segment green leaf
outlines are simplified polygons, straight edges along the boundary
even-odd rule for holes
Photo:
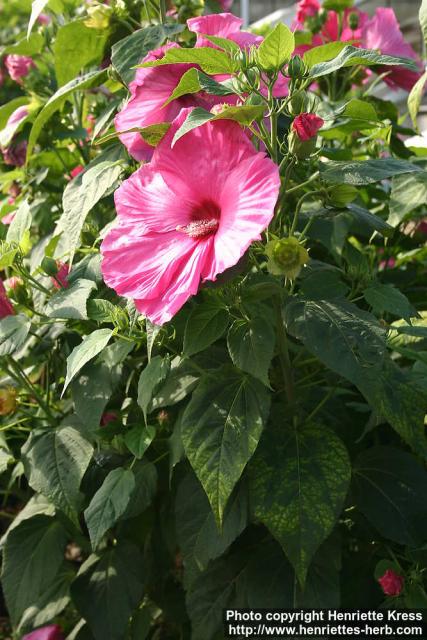
[[[351,474],[351,468],[346,448],[334,433],[321,425],[312,425],[296,430],[288,429],[280,432],[270,433],[268,438],[264,438],[250,466],[250,494],[251,504],[255,514],[267,527],[282,546],[287,556],[294,567],[300,583],[304,584],[309,566],[315,552],[333,529],[341,511],[347,492]]]
[[[205,569],[211,560],[221,556],[246,527],[248,518],[247,490],[239,491],[231,498],[225,514],[223,526],[221,532],[218,529],[210,506],[202,487],[193,473],[189,473],[179,485],[176,500],[176,522],[178,543],[182,552],[185,571],[186,584],[189,585],[192,577],[192,572],[197,576],[198,571]],[[194,567],[198,568],[196,573]]]
[[[88,214],[91,210],[116,182],[119,178],[124,168],[124,152],[122,146],[114,146],[105,150],[89,163],[83,172],[70,182],[64,190],[63,199],[63,212],[56,225],[55,234],[62,234],[55,253],[58,256],[69,255],[71,260],[77,247],[79,246],[81,230]]]
[[[254,120],[263,116],[265,110],[264,106],[256,105],[244,105],[240,106],[227,106],[218,114],[214,114],[200,107],[194,108],[187,116],[185,120],[176,132],[172,141],[172,148],[178,140],[190,131],[201,126],[207,122],[219,120],[232,120],[237,122],[244,126],[249,126]]]
[[[209,499],[217,523],[221,525],[228,500],[247,463],[254,453],[269,413],[270,395],[262,384],[248,376],[242,377],[232,370],[225,368],[213,377],[207,375],[200,382],[184,412],[181,425],[181,436],[187,456]]]
[[[22,106],[30,104],[30,99],[26,96],[22,96],[14,98],[0,107],[0,130],[3,130],[6,126],[7,122],[9,118],[15,110]]]
[[[71,389],[75,412],[78,417],[88,430],[94,430],[99,427],[102,414],[113,392],[113,373],[110,367],[103,363],[96,363],[85,366],[81,374],[76,377],[71,384]]]
[[[330,42],[310,49],[304,53],[303,58],[304,62],[310,70],[314,65],[328,61],[336,57],[347,46],[347,42]]]
[[[76,347],[73,350],[67,359],[67,373],[62,394],[64,392],[71,381],[84,365],[101,352],[108,343],[113,334],[113,330],[109,329],[99,329],[84,337],[83,341]]]
[[[37,604],[54,582],[63,563],[65,547],[69,538],[61,524],[48,516],[38,515],[30,519],[24,521],[11,531],[8,535],[3,554],[2,585],[9,614],[13,624],[17,626],[21,618],[27,609]]]
[[[144,63],[138,66],[143,68],[161,66],[165,64],[196,64],[200,66],[201,70],[210,75],[225,74],[231,74],[235,72],[235,64],[231,58],[226,52],[210,47],[200,47],[196,48],[172,48],[167,51],[164,57],[159,60],[152,61]]]
[[[125,512],[129,502],[132,493],[135,487],[135,480],[133,472],[130,469],[118,468],[113,470],[108,474],[100,488],[95,494],[84,513],[85,519],[88,529],[92,547],[96,550],[104,535],[118,520]]]
[[[115,546],[110,548],[101,555],[92,555],[82,566],[71,588],[73,602],[79,612],[87,622],[96,640],[122,640],[130,618],[135,608],[140,604],[143,593],[143,563],[140,551],[135,545],[127,542],[121,542]]]
[[[289,332],[303,341],[308,350],[318,357],[326,366],[346,378],[356,383],[368,375],[378,375],[382,368],[382,362],[386,353],[385,330],[379,324],[374,316],[359,309],[356,305],[342,301],[305,301],[295,300],[289,304],[286,310],[286,322]]]
[[[87,27],[82,20],[77,20],[61,26],[57,32],[56,38],[52,48],[55,58],[55,72],[59,87],[67,83],[77,76],[80,71],[85,67],[99,64],[102,60],[103,53],[108,35],[108,30],[99,30]]]
[[[408,214],[422,205],[427,201],[427,172],[424,171],[419,173],[402,175],[393,178],[390,200],[390,214],[387,222],[394,227],[400,224]]]
[[[427,490],[427,472],[415,457],[404,451],[386,446],[378,446],[362,452],[356,460],[354,470],[354,497],[356,506],[360,509],[381,535],[390,540],[415,547],[424,543],[427,538],[427,520],[425,516],[425,497]]]
[[[335,184],[339,184],[343,183],[355,185],[364,185],[369,184],[401,174],[423,171],[420,167],[407,161],[391,158],[383,158],[369,160],[348,162],[342,161],[332,161],[320,164],[321,180]]]
[[[227,337],[227,343],[230,356],[235,366],[257,378],[264,384],[269,387],[270,385],[268,373],[273,355],[276,341],[274,328],[268,318],[259,316],[249,319],[236,319],[229,330]]]
[[[147,416],[152,399],[160,385],[164,382],[168,375],[170,368],[170,362],[169,357],[163,358],[160,356],[156,356],[150,360],[146,367],[141,373],[138,383],[138,404],[143,410],[145,421],[147,421]]]
[[[23,460],[29,484],[33,489],[49,498],[55,506],[62,510],[68,515],[78,511],[81,499],[79,488],[82,479],[87,469],[93,453],[93,447],[76,429],[70,426],[61,426],[57,428],[32,431],[22,450]]]
[[[37,494],[34,494],[29,500],[21,511],[17,514],[0,541],[0,546],[3,547],[11,531],[16,528],[19,524],[25,520],[31,519],[37,515],[45,515],[51,517],[55,515],[55,507],[49,502],[45,496]]]
[[[240,46],[235,42],[226,38],[211,35],[203,34],[203,38],[211,42],[230,54],[234,54],[240,52]]]
[[[32,216],[30,206],[27,200],[23,200],[20,205],[12,222],[9,226],[6,237],[6,242],[10,243],[15,242],[20,245],[25,240],[26,232],[30,229],[32,221]]]
[[[368,287],[363,293],[365,299],[379,315],[385,312],[403,318],[408,321],[412,317],[417,316],[417,312],[405,295],[391,284],[383,284],[375,282]]]
[[[11,315],[0,320],[0,356],[4,356],[12,353],[23,346],[28,335],[31,325],[31,321],[27,316],[21,315]]]
[[[194,370],[189,363],[177,356],[171,362],[171,369],[164,383],[157,390],[155,395],[152,400],[151,406],[151,410],[154,411],[162,407],[175,405],[186,397],[193,390],[197,383],[198,375],[195,375]]]
[[[96,285],[93,281],[84,279],[78,279],[67,287],[62,289],[51,297],[46,307],[45,312],[48,317],[53,318],[76,319],[87,319],[88,317],[86,305],[91,292],[96,289]]]
[[[229,314],[226,307],[218,301],[214,299],[208,299],[201,304],[193,308],[188,317],[185,328],[184,337],[183,351],[186,356],[191,356],[206,349],[223,335],[229,323]]]
[[[199,92],[201,90],[201,86],[199,80],[199,71],[195,68],[191,68],[183,74],[178,84],[170,96],[166,101],[163,106],[164,107],[174,100],[182,96]]]
[[[327,10],[342,11],[346,9],[352,8],[354,4],[354,0],[324,0],[322,7]]]
[[[295,48],[295,42],[294,35],[284,23],[279,22],[261,43],[256,51],[257,61],[261,68],[266,71],[278,71],[283,67],[285,63],[289,61]]]
[[[368,66],[373,66],[377,65],[386,66],[400,66],[415,71],[419,70],[416,64],[412,59],[386,55],[382,55],[370,50],[367,50],[348,45],[334,58],[330,60],[316,64],[311,68],[309,74],[310,78],[315,78],[330,74],[342,68],[350,67],[359,65]]]
[[[121,78],[128,84],[134,79],[135,73],[134,67],[151,51],[161,46],[167,37],[170,37],[182,31],[185,26],[178,24],[170,24],[168,25],[153,25],[137,31],[123,39],[113,45],[111,58],[113,66]]]
[[[16,43],[3,47],[1,51],[1,55],[9,54],[13,54],[27,56],[32,56],[40,53],[45,43],[45,39],[41,33],[32,33],[28,38],[26,37],[19,40]]]
[[[27,35],[27,39],[29,38],[32,30],[38,18],[43,11],[47,4],[48,4],[49,0],[33,0],[31,7],[31,14],[30,19],[28,24]]]
[[[152,463],[146,460],[136,461],[132,468],[135,479],[135,487],[131,494],[127,508],[121,518],[123,520],[136,517],[150,505],[156,493],[157,487],[157,473],[156,466]]]
[[[126,433],[124,440],[126,445],[131,453],[137,458],[141,459],[156,435],[156,431],[155,427],[147,425],[134,427]]]
[[[381,218],[370,211],[352,203],[346,208],[356,223],[362,225],[366,228],[369,234],[375,231],[386,237],[393,235],[393,228]]]
[[[107,79],[108,71],[106,69],[90,72],[83,76],[79,76],[62,87],[52,96],[49,99],[43,108],[39,113],[33,124],[28,141],[27,154],[27,163],[32,153],[34,147],[43,128],[46,123],[51,117],[75,91],[89,89],[102,84]]]
[[[424,93],[425,85],[427,81],[427,70],[418,80],[412,88],[409,94],[408,99],[408,111],[415,129],[418,130],[417,118],[418,114],[421,104]],[[427,20],[426,22],[426,30],[427,28]]]

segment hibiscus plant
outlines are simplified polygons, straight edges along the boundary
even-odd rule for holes
[[[1,161],[0,286],[0,468],[2,484],[2,616],[9,616],[13,638],[68,640],[220,639],[224,607],[426,608],[427,492],[425,417],[427,406],[427,140],[417,134],[417,116],[427,79],[420,56],[404,38],[392,8],[380,8],[370,16],[346,0],[301,0],[290,28],[281,22],[246,32],[227,0],[112,0],[106,3],[71,0],[1,1],[0,134]],[[427,40],[427,0],[420,7],[421,32]]]

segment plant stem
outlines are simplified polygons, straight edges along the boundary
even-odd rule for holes
[[[287,399],[290,405],[294,405],[294,388],[292,372],[292,367],[289,354],[287,334],[284,328],[283,320],[281,310],[281,303],[279,299],[275,301],[277,324],[276,328],[277,332],[277,337],[279,349],[279,357],[283,378],[284,385]]]

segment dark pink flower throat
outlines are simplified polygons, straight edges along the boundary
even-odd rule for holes
[[[213,234],[218,230],[221,213],[221,209],[213,200],[204,200],[193,208],[190,214],[190,222],[186,225],[181,225],[177,227],[177,230],[185,233],[192,238],[199,239]]]

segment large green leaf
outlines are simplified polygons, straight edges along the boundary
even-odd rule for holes
[[[108,35],[108,30],[101,30],[90,28],[85,25],[83,20],[78,20],[68,23],[60,27],[57,33],[55,41],[52,48],[55,58],[55,71],[59,87],[74,79],[82,69],[91,65],[96,65],[101,62],[105,45]]]
[[[139,425],[134,427],[127,432],[125,436],[125,441],[126,445],[132,454],[137,458],[142,458],[145,452],[148,448],[155,437],[156,433],[155,427],[148,425],[139,426]]]
[[[320,164],[321,177],[324,181],[336,184],[366,185],[401,174],[405,174],[422,171],[420,167],[407,161],[393,158],[382,158],[360,161],[332,161]]]
[[[167,37],[171,37],[184,29],[183,25],[177,24],[170,24],[168,25],[152,25],[143,29],[136,31],[113,45],[111,58],[113,66],[124,81],[128,84],[134,79],[135,73],[134,67],[151,51],[161,46]]]
[[[18,624],[25,611],[39,602],[55,580],[63,562],[65,548],[68,536],[61,524],[52,518],[42,515],[38,515],[30,519],[24,521],[10,532],[7,538],[3,553],[2,585],[9,614],[14,625]]]
[[[186,585],[190,584],[194,573],[197,577],[196,567],[199,571],[206,568],[210,560],[221,556],[246,527],[248,518],[247,492],[245,486],[232,497],[225,513],[223,525],[221,533],[218,529],[206,495],[202,487],[194,475],[190,472],[179,485],[176,501],[176,521],[178,542],[183,555]]]
[[[332,530],[340,514],[347,492],[351,474],[351,469],[348,454],[343,444],[333,432],[321,425],[310,425],[294,429],[290,427],[275,433],[270,432],[263,440],[250,466],[250,499],[255,515],[265,524],[280,543],[295,569],[300,583],[304,584],[309,566],[315,552]]]
[[[392,187],[390,199],[390,212],[388,220],[389,224],[395,227],[401,223],[405,217],[427,201],[427,172],[423,172],[407,174],[394,177],[392,181]]]
[[[354,469],[354,499],[356,505],[381,534],[387,539],[414,547],[421,545],[427,540],[427,524],[425,500],[427,489],[427,473],[425,469],[413,456],[406,452],[398,449],[386,446],[379,446],[362,452],[357,458]]]
[[[101,555],[92,555],[82,566],[71,588],[72,598],[77,609],[87,622],[96,640],[122,640],[125,636],[129,619],[134,610],[141,601],[143,593],[143,569],[142,558],[139,550],[135,545],[125,542],[110,548]]]
[[[236,70],[236,66],[233,60],[226,52],[210,47],[200,47],[196,48],[170,48],[162,59],[144,63],[138,66],[145,67],[150,67],[161,66],[165,64],[196,64],[206,73],[210,75],[225,74],[231,74]]]
[[[346,42],[341,42],[332,42],[311,48],[303,54],[303,58],[305,65],[310,69],[317,64],[325,62],[334,58],[347,46],[348,46]]]
[[[109,329],[99,329],[86,336],[83,340],[71,353],[67,359],[67,373],[64,385],[63,392],[64,393],[67,387],[76,374],[81,370],[83,366],[100,353],[105,348],[113,334],[113,330]]]
[[[114,371],[102,361],[101,363],[94,363],[86,366],[71,384],[71,391],[76,415],[88,430],[94,430],[99,427],[102,414],[112,394],[114,385]]]
[[[53,504],[69,515],[78,510],[81,498],[79,489],[81,481],[93,454],[93,447],[73,426],[59,426],[61,427],[32,431],[29,438],[22,449],[23,460],[29,484],[36,491],[44,495],[51,500]]]
[[[231,358],[235,366],[257,378],[263,382],[266,386],[270,386],[269,378],[268,374],[275,347],[275,330],[268,318],[257,316],[249,319],[238,319],[234,321],[228,333],[227,340],[228,347]]]
[[[46,307],[45,312],[47,316],[53,318],[76,319],[88,319],[86,304],[91,293],[96,288],[96,284],[92,281],[81,278],[76,280],[68,287],[62,289],[51,297]]]
[[[31,325],[31,321],[27,316],[21,315],[10,315],[0,320],[0,356],[11,354],[18,349],[23,346],[28,335]]]
[[[288,27],[280,21],[266,37],[259,46],[256,52],[257,61],[262,69],[268,71],[279,71],[290,58],[295,48],[295,40],[294,35]]]
[[[57,223],[55,234],[62,234],[55,252],[57,256],[69,255],[71,261],[80,240],[81,230],[88,214],[91,210],[118,180],[124,168],[124,152],[122,146],[112,146],[101,153],[86,166],[85,170],[70,182],[65,189],[63,195],[63,212]]]
[[[233,120],[245,126],[249,125],[255,120],[263,116],[265,110],[264,106],[256,105],[244,105],[240,106],[226,106],[219,114],[214,114],[200,107],[194,108],[187,116],[185,120],[176,132],[172,141],[172,148],[178,140],[192,130],[201,126],[207,122],[221,120]]]
[[[152,398],[150,410],[153,411],[162,407],[173,406],[182,400],[193,390],[197,383],[199,375],[186,360],[177,356],[172,359],[170,371],[164,383],[157,389],[154,397]]]
[[[27,200],[23,200],[20,205],[11,224],[9,226],[6,237],[6,241],[10,243],[14,242],[18,244],[25,242],[25,237],[31,227],[32,219],[31,209]]]
[[[44,107],[39,113],[33,124],[28,141],[27,154],[27,162],[33,151],[34,147],[43,128],[46,123],[51,117],[75,91],[80,90],[80,91],[92,88],[100,85],[107,79],[107,70],[104,69],[91,72],[83,76],[75,78],[59,89],[54,95],[50,97]]]
[[[38,18],[47,4],[48,4],[49,0],[33,0],[31,8],[31,14],[27,30],[27,38],[29,38],[32,30]]]
[[[233,92],[227,84],[222,84],[218,82],[211,77],[206,75],[196,68],[192,67],[183,74],[179,82],[173,91],[171,95],[164,104],[165,106],[179,97],[204,91],[210,94],[219,96],[224,95],[229,95]]]
[[[185,329],[183,351],[186,356],[191,356],[207,348],[223,335],[229,323],[229,314],[224,304],[214,299],[204,301],[203,303],[193,308],[188,318]]]
[[[421,104],[424,93],[427,80],[427,70],[418,80],[412,88],[409,94],[408,99],[408,110],[413,124],[416,129],[418,129],[417,118],[418,114]]]
[[[166,379],[170,370],[170,361],[169,357],[162,358],[161,356],[156,356],[150,360],[150,361],[140,375],[138,383],[138,403],[143,411],[145,420],[147,421],[147,416],[154,394],[155,396],[156,391]]]
[[[424,40],[427,44],[427,0],[422,0],[419,11],[419,18],[421,29],[423,34]]]
[[[130,469],[118,468],[112,471],[108,474],[99,490],[94,495],[88,507],[85,511],[85,517],[93,549],[97,548],[104,535],[118,520],[125,512],[135,486],[135,480],[133,472]]]
[[[363,294],[366,301],[371,305],[375,312],[381,314],[385,312],[406,319],[409,323],[409,319],[417,315],[417,311],[411,304],[405,295],[400,292],[397,288],[390,284],[383,284],[379,282],[373,282],[369,287],[364,290]]]
[[[217,373],[215,377],[207,376],[202,379],[184,413],[181,425],[181,435],[187,456],[208,497],[217,522],[221,524],[228,500],[246,465],[256,449],[263,427],[268,417],[270,402],[269,392],[262,384],[249,376],[242,376],[230,369],[226,368]]]
[[[340,69],[359,65],[368,66],[373,66],[377,65],[386,66],[401,66],[415,71],[419,69],[412,59],[379,54],[374,51],[347,45],[334,59],[316,64],[310,69],[310,77],[315,78],[330,74]]]

